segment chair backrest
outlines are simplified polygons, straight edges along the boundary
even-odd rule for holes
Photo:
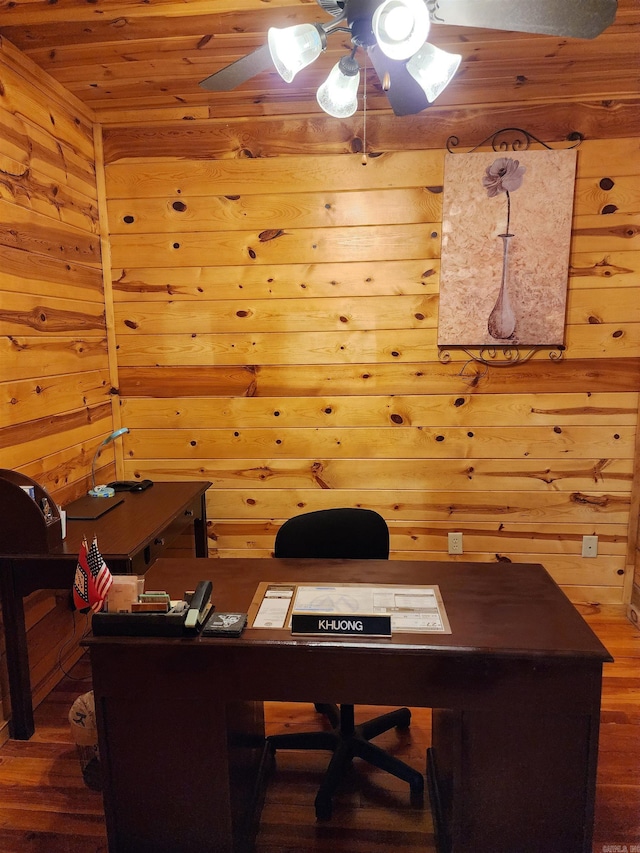
[[[389,530],[383,517],[373,510],[357,508],[337,508],[310,512],[293,517],[285,522],[276,534],[274,553],[276,557],[311,558],[374,559],[389,559]]]

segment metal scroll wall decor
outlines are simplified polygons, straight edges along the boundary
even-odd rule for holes
[[[583,136],[575,131],[568,138],[569,145],[556,150],[521,128],[502,128],[466,153],[457,151],[458,139],[452,135],[447,142],[444,188],[438,341],[439,357],[443,363],[452,360],[454,349],[464,352],[469,358],[460,374],[472,360],[490,366],[511,366],[523,363],[539,352],[547,352],[552,361],[563,358],[571,228],[577,148]]]

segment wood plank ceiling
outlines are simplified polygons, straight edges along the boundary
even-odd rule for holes
[[[170,118],[219,118],[322,114],[314,94],[332,66],[350,47],[347,34],[337,33],[330,37],[327,51],[288,86],[274,70],[262,73],[232,92],[214,93],[203,90],[198,81],[265,43],[268,27],[331,19],[314,0],[133,0],[0,0],[0,33],[89,106],[103,123]],[[636,0],[620,0],[615,23],[596,39],[589,41],[439,25],[432,26],[430,42],[464,56],[457,76],[431,109],[476,108],[512,104],[635,99],[639,92],[640,3]],[[388,101],[371,69],[367,75],[367,106],[370,111],[389,111]]]

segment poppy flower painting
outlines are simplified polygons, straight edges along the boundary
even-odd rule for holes
[[[562,346],[564,335],[576,154],[574,150],[527,151],[501,155],[494,151],[465,154],[449,153],[445,164],[438,346],[496,346],[537,345]]]

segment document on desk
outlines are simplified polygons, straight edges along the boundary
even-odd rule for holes
[[[283,628],[290,625],[291,613],[354,614],[390,615],[392,633],[412,632],[417,633],[452,633],[438,586],[418,586],[349,584],[335,585],[327,584],[317,585],[275,584],[261,583],[252,604],[252,610],[255,614],[251,625],[255,628]]]
[[[296,586],[295,584],[261,584],[259,588],[260,596],[258,603],[258,611],[250,624],[255,628],[283,628],[287,620]],[[253,608],[249,610],[250,617]]]

